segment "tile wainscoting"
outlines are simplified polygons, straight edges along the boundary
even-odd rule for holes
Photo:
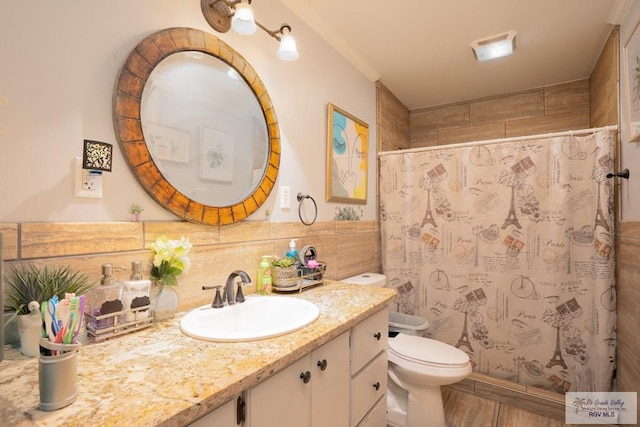
[[[172,239],[185,236],[194,244],[190,256],[192,268],[179,277],[180,310],[185,310],[210,302],[212,294],[201,290],[202,285],[224,284],[229,273],[234,270],[245,270],[254,279],[262,255],[284,255],[288,248],[289,239],[296,238],[299,250],[310,244],[315,248],[319,260],[327,263],[326,278],[336,280],[363,272],[381,272],[380,231],[376,221],[319,221],[309,227],[297,222],[248,221],[226,226],[205,226],[179,221],[163,222],[76,222],[0,223],[6,264],[5,274],[10,274],[12,266],[22,263],[32,263],[36,265],[68,265],[87,274],[91,281],[99,282],[102,263],[109,263],[127,269],[114,273],[116,280],[128,280],[132,260],[151,261],[149,246],[157,237],[164,235]],[[247,293],[254,293],[255,286],[247,289]]]

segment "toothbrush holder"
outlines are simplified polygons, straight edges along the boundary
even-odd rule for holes
[[[60,344],[52,343],[45,339],[41,339],[40,345],[51,352],[53,356],[40,355],[38,360],[40,401],[39,408],[44,411],[53,411],[68,406],[76,400],[77,396],[77,367],[79,351],[81,344]]]

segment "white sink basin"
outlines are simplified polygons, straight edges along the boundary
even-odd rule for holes
[[[286,334],[300,329],[314,322],[319,317],[319,308],[314,304],[306,300],[284,296],[248,296],[245,302],[214,309],[210,304],[195,309],[186,314],[180,323],[180,329],[186,335],[200,340],[234,342],[258,340]]]

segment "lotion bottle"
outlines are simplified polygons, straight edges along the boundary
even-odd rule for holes
[[[122,296],[122,285],[116,282],[112,276],[114,268],[112,264],[107,263],[102,265],[102,278],[99,286],[95,288],[87,294],[87,301],[89,312],[94,316],[102,316],[113,313],[120,312],[123,310]],[[122,319],[120,314],[102,319],[91,319],[90,326],[94,329],[101,329],[116,326]]]
[[[271,257],[267,255],[263,255],[260,263],[257,274],[257,284],[256,293],[263,295],[267,295],[271,293],[272,289],[272,277],[271,264],[269,260]]]
[[[142,261],[134,261],[132,264],[132,273],[129,280],[122,283],[123,287],[123,294],[122,298],[125,312],[124,317],[125,322],[129,322],[146,319],[150,316],[148,309],[136,311],[128,311],[136,308],[150,305],[150,292],[151,280],[142,278]]]

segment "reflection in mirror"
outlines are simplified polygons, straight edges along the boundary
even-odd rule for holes
[[[242,56],[217,37],[199,30],[188,28],[169,28],[144,38],[129,55],[117,78],[113,104],[116,136],[125,158],[138,181],[157,202],[182,219],[209,225],[228,224],[240,221],[253,213],[263,204],[273,188],[277,177],[280,159],[280,140],[276,116],[269,95],[256,72]]]
[[[164,59],[154,68],[144,88],[141,103],[141,117],[143,133],[152,157],[162,174],[180,191],[192,199],[207,205],[233,205],[250,195],[258,185],[264,173],[268,154],[268,136],[263,112],[251,89],[233,67],[210,55],[194,51],[186,51],[173,54]]]

